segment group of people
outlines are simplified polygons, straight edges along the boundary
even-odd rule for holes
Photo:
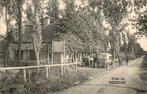
[[[100,62],[99,61],[97,57],[93,55],[84,55],[82,58],[82,66],[91,67],[95,67],[96,63]],[[129,61],[129,57],[127,55],[124,60],[123,60],[122,60],[121,56],[118,60],[119,66],[122,66],[123,65],[123,61],[124,61],[125,65],[128,66]]]
[[[90,56],[83,56],[82,59],[82,66],[85,66],[90,67],[88,66],[93,67],[94,67],[95,63],[94,65],[94,57],[89,55]]]

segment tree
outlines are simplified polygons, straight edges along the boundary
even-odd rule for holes
[[[106,37],[103,31],[102,33],[100,29],[102,27],[98,26],[98,23],[96,23],[96,20],[100,20],[101,19],[95,18],[95,15],[93,15],[94,11],[95,10],[91,10],[91,11],[87,8],[83,8],[85,9],[77,10],[74,15],[68,16],[68,17],[66,16],[59,20],[59,21],[56,25],[59,30],[58,32],[61,33],[65,34],[66,38],[65,37],[66,43],[66,45],[68,49],[69,53],[77,52],[81,52],[88,53],[99,51],[103,51],[107,49],[107,42]],[[101,21],[97,21],[99,22]],[[75,40],[76,39],[78,40]]]
[[[114,58],[118,55],[120,46],[118,45],[120,44],[119,41],[119,35],[118,37],[119,33],[119,28],[120,24],[127,14],[128,13],[127,9],[128,11],[127,7],[128,3],[127,0],[103,0],[103,7],[102,9],[105,17],[107,21],[111,26],[111,29],[109,34],[110,38],[110,41],[111,45]]]
[[[3,9],[5,6],[5,16],[6,28],[7,36],[8,34],[8,21],[7,17],[8,11],[7,13],[8,9],[9,3],[8,1],[10,0],[2,0],[0,4],[1,8],[1,14],[3,14]],[[9,41],[7,39],[7,47],[6,45],[7,50],[5,52],[5,62],[4,66],[7,66],[8,62],[8,49]]]
[[[137,25],[136,26],[139,31],[140,32],[135,33],[137,34],[141,36],[141,38],[144,34],[147,38],[147,11],[146,11],[141,15],[139,15]]]
[[[30,4],[25,11],[26,17],[27,18],[25,22],[28,23],[26,27],[25,34],[28,38],[32,39],[32,43],[35,53],[36,61],[36,65],[39,65],[40,63],[40,53],[42,42],[42,36],[41,32],[44,28],[44,26],[43,22],[45,18],[44,17],[44,9],[42,8],[43,0],[32,0],[33,8]]]
[[[69,53],[78,52],[83,52],[87,53],[99,51],[105,51],[107,48],[108,43],[108,39],[105,33],[106,32],[102,32],[102,29],[104,29],[102,26],[102,22],[101,15],[102,17],[100,10],[98,10],[102,8],[98,6],[102,3],[99,2],[99,5],[95,5],[93,8],[93,6],[89,4],[89,5],[82,8],[83,7],[77,8],[75,4],[75,1],[65,0],[64,0],[65,4],[65,6],[63,18],[60,18],[56,23],[56,28],[58,33],[63,34],[65,35],[66,45],[68,49]],[[94,3],[94,0],[93,1]],[[75,40],[76,39],[78,40]]]
[[[136,35],[127,35],[129,36],[128,39],[129,37],[128,41],[129,39],[128,48],[128,52],[129,54],[134,56],[135,54],[135,46],[137,42],[137,40],[135,36]]]
[[[5,64],[3,65],[7,66],[9,57],[8,58],[9,54],[8,47],[9,47],[9,43],[11,38],[8,37],[10,37],[9,34],[12,29],[13,28],[9,28],[11,27],[10,21],[11,23],[11,19],[15,19],[14,14],[15,16],[16,10],[16,0],[1,0],[0,4],[1,10],[0,10],[2,15],[3,15],[3,9],[5,9],[5,13],[4,14],[5,14],[5,18],[6,30],[6,35],[5,39],[7,40],[6,44],[5,55]]]
[[[74,16],[76,12],[75,8],[76,10],[75,1],[76,0],[64,0],[65,6],[65,11],[64,9],[65,13],[65,16],[70,19],[70,18],[74,17]]]
[[[42,26],[40,21],[41,13],[40,11],[41,5],[40,1],[41,2],[40,0],[33,0],[34,10],[34,25],[33,29],[34,33],[33,38],[33,45],[35,52],[37,64],[38,66],[40,63],[40,56],[39,58],[40,54],[41,47],[42,41],[42,33],[41,35]]]
[[[17,15],[18,19],[17,18],[18,28],[19,36],[18,39],[19,37],[18,46],[18,62],[20,66],[21,60],[21,51],[22,37],[22,8],[23,0],[16,0],[17,7],[18,13]]]
[[[142,47],[141,47],[139,43],[136,43],[135,48],[135,55],[136,57],[140,57],[140,56],[144,55],[144,51]]]
[[[135,7],[139,8],[137,9],[143,8],[143,6],[146,6],[147,2],[146,0],[134,0],[134,2],[133,2]]]
[[[102,45],[102,47],[100,47],[102,52],[104,51],[107,52],[107,51],[109,47],[108,48],[109,42],[109,40],[105,32],[105,31],[108,29],[103,26],[103,22],[105,19],[103,13],[103,0],[88,0],[88,6],[87,6],[90,13],[90,15],[92,15],[94,19],[94,23],[96,26],[95,30],[96,29],[95,31],[94,29],[94,37],[95,35],[94,41],[98,44],[99,44],[101,40],[103,42],[99,45]]]
[[[48,1],[47,12],[49,19],[50,17],[51,23],[52,23],[59,18],[59,4],[58,0],[50,0]]]
[[[146,32],[147,34],[146,30],[147,30],[146,24],[147,20],[146,21],[147,17],[147,13],[146,6],[147,8],[146,4],[147,6],[147,1],[145,0],[133,0],[135,1],[131,3],[134,3],[130,5],[133,5],[130,7],[133,7],[133,11],[135,11],[136,18],[131,18],[131,20],[133,24],[131,25],[134,25],[139,32],[137,32],[135,33],[140,36],[137,37],[142,37],[143,35],[147,36]],[[145,11],[142,10],[146,9],[145,10]]]
[[[3,3],[5,8],[5,15],[6,21],[7,33],[7,49],[9,46],[9,43],[8,38],[9,40],[8,36],[9,38],[8,34],[9,32],[15,30],[16,33],[18,30],[18,35],[19,36],[15,35],[18,39],[18,62],[20,65],[21,57],[21,44],[22,40],[21,42],[22,34],[22,6],[24,2],[23,0],[2,0]],[[16,22],[14,25],[14,22],[12,27],[11,28],[12,23],[11,25],[11,21],[15,21]],[[6,55],[8,61],[8,51],[9,53],[8,48],[7,50],[7,54]]]

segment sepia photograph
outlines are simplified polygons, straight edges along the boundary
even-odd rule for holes
[[[0,94],[147,94],[147,0],[0,0]]]

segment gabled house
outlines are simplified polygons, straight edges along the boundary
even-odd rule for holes
[[[42,31],[42,45],[40,53],[40,60],[42,64],[56,63],[60,63],[63,62],[64,48],[64,41],[62,40],[54,40],[54,34],[56,29],[54,25],[55,24],[51,24],[49,25],[43,30]],[[30,36],[28,39],[28,35],[23,35],[25,36],[22,36],[21,55],[21,62],[23,63],[27,63],[35,64],[36,60],[34,48],[32,43],[32,39]],[[18,42],[17,40],[15,41],[11,41],[9,45],[9,61],[10,63],[17,62],[18,54]]]

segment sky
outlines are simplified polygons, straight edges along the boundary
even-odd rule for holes
[[[146,52],[147,50],[147,37],[143,36],[143,37],[137,40],[137,41]]]
[[[4,21],[4,17],[2,15],[0,18],[0,34],[4,34],[6,30],[5,22]]]
[[[0,34],[5,34],[6,29],[5,22],[5,17],[1,15],[0,16]],[[144,35],[143,37],[137,40],[137,41],[146,52],[147,50],[147,39]],[[131,27],[128,27],[128,31],[132,33],[134,33],[136,30]],[[62,3],[60,0],[60,9],[63,9],[64,7],[63,1]],[[76,4],[79,6],[81,3],[79,0],[76,0]],[[135,15],[133,13],[129,15],[131,16],[131,17]]]

